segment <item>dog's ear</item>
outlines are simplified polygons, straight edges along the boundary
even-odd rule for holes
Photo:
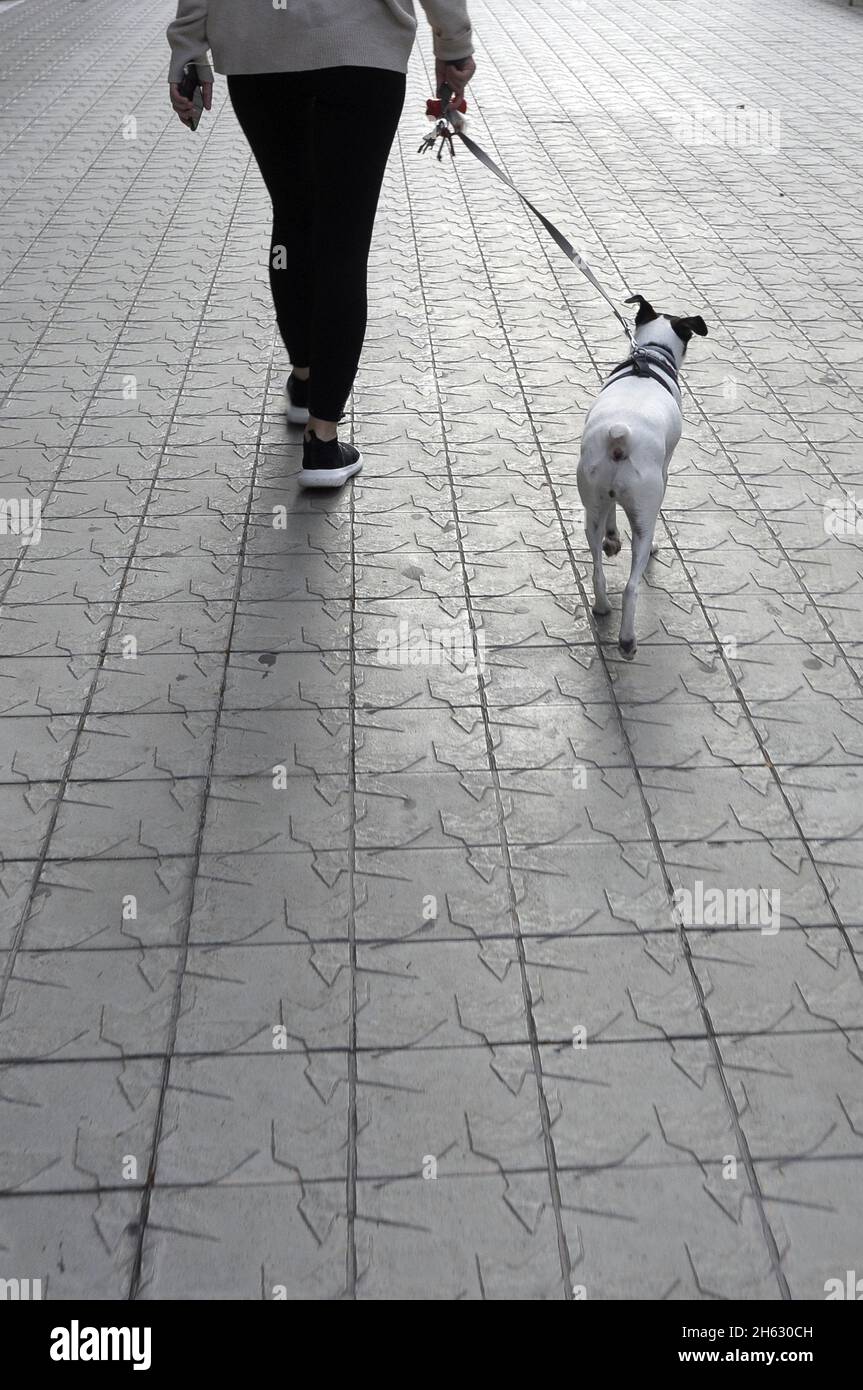
[[[636,327],[640,328],[646,323],[655,319],[659,316],[647,299],[643,296],[639,294],[635,294],[626,299],[625,303],[630,304],[637,303],[639,307],[636,318]]]
[[[670,320],[671,327],[686,344],[694,333],[699,336],[707,336],[708,330],[703,318],[699,316],[673,317]]]

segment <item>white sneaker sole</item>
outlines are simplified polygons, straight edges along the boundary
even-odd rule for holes
[[[361,454],[354,463],[340,468],[313,470],[303,470],[300,475],[300,485],[307,488],[328,489],[334,489],[340,487],[363,468],[363,459]]]

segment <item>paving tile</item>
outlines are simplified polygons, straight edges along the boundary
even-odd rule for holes
[[[779,1287],[761,1236],[756,1208],[745,1173],[739,1170],[736,1180],[725,1182],[718,1168],[706,1173],[693,1161],[673,1169],[612,1168],[561,1176],[561,1201],[572,1262],[572,1282],[588,1300],[623,1299],[689,1300],[719,1298],[759,1301],[779,1298]]]
[[[347,1047],[351,1014],[350,954],[345,943],[330,943],[318,947],[292,946],[290,957],[283,958],[283,948],[268,946],[238,946],[196,947],[191,950],[183,980],[176,1039],[177,1054],[196,1052],[231,1053],[304,1052],[310,1049],[342,1050]]]
[[[766,928],[735,933],[702,931],[690,941],[692,958],[716,1031],[736,1033],[751,1032],[765,1033],[854,1027],[858,1019],[863,986],[855,960],[840,932],[824,928],[809,932],[775,930],[776,922],[770,918]],[[768,975],[771,983],[769,997],[764,997],[763,980]]]
[[[772,1224],[781,1228],[784,1236],[783,1267],[793,1299],[820,1300],[830,1296],[855,1297],[862,1230],[859,1209],[853,1198],[861,1179],[862,1158],[858,1157],[828,1162],[809,1160],[791,1163],[758,1164],[757,1172],[765,1206]],[[855,1293],[848,1294],[849,1282]]]
[[[123,714],[153,714],[165,711],[187,712],[213,709],[217,707],[224,663],[220,656],[143,654],[132,660],[110,657],[103,664],[95,683],[91,709],[95,715]],[[121,640],[134,634],[133,625],[125,624]]]
[[[738,1104],[742,1126],[754,1156],[761,1162],[824,1158],[827,1169],[834,1159],[860,1155],[863,1146],[860,1119],[860,1075],[863,1053],[859,1031],[846,1035],[836,1031],[722,1037],[719,1042],[724,1069]]]
[[[120,1289],[128,1287],[135,1255],[136,1233],[141,1193],[129,1191],[107,1191],[0,1197],[0,1234],[6,1267],[21,1272],[14,1277],[42,1280],[42,1298],[56,1300],[115,1300]]]
[[[860,895],[861,873],[863,869],[863,841],[826,840],[817,839],[809,842],[814,864],[823,877],[829,892],[831,904],[841,922],[848,926],[860,925],[863,918]]]
[[[194,862],[191,858],[169,857],[93,860],[56,860],[43,868],[25,917],[26,895],[21,891],[9,900],[8,927],[24,918],[23,944],[29,950],[42,951],[101,948],[170,947],[181,943],[188,914],[194,875]],[[29,889],[33,878],[33,865],[21,865],[17,877],[23,888]]]
[[[346,709],[276,709],[226,711],[218,721],[213,758],[213,772],[215,777],[273,776],[274,767],[284,768],[284,775],[312,775],[319,778],[331,775],[349,776],[352,735],[350,716]]]
[[[686,914],[686,928],[691,937],[702,929],[712,932],[719,929],[761,932],[762,926],[787,928],[834,922],[835,895],[830,869],[812,860],[811,847],[799,839],[741,843],[736,841],[699,843],[688,841],[663,844],[663,857],[674,891],[685,890],[694,906],[700,893],[701,910]],[[716,906],[707,910],[706,906],[710,899]],[[772,895],[761,899],[759,893]]]
[[[207,1300],[304,1298],[335,1299],[344,1296],[346,1227],[343,1182],[323,1185],[254,1188],[155,1190],[145,1245],[141,1297],[145,1300]]]
[[[356,856],[354,920],[357,937],[374,941],[467,939],[511,934],[512,908],[504,856],[498,847],[470,848],[417,849],[413,848],[359,851]]]
[[[369,1181],[358,1184],[358,1297],[372,1299],[501,1299],[517,1286],[521,1299],[559,1299],[564,1296],[553,1211],[545,1175],[520,1177],[512,1181],[501,1175],[483,1177],[427,1180],[421,1177],[387,1182]]]
[[[753,726],[773,764],[788,766],[818,764],[840,767],[859,764],[863,753],[862,703],[858,700],[804,699],[790,699],[750,701],[750,714]]]
[[[6,718],[0,722],[0,782],[20,785],[33,781],[49,782],[61,780],[71,755],[79,722],[75,716],[26,716]]]
[[[0,1050],[5,1059],[122,1057],[132,1055],[156,1056],[165,1047],[170,1027],[178,964],[178,951],[166,949],[138,950],[19,952],[0,1019]]]
[[[533,940],[525,943],[524,952],[537,1033],[542,1042],[570,1042],[582,1029],[588,1039],[652,1038],[704,1035],[705,1027],[696,990],[678,937],[665,933],[630,936],[615,934],[566,940]],[[495,962],[498,971],[510,969],[515,952],[500,945]]]
[[[863,788],[863,769],[855,766],[784,769],[780,774],[783,788],[788,796],[799,806],[798,818],[802,832],[809,837],[825,837],[852,840],[859,838],[863,827],[860,793]]]
[[[647,1045],[630,1042],[607,1042],[590,1038],[540,1048],[543,1087],[546,1094],[557,1164],[560,1171],[632,1167],[646,1171],[665,1164],[679,1167],[694,1158],[707,1171],[736,1148],[732,1115],[722,1088],[721,1075],[710,1043],[705,1039],[666,1042],[656,1039]]]
[[[689,839],[700,842],[723,841],[745,842],[755,840],[797,838],[792,810],[799,810],[800,800],[792,796],[793,788],[788,788],[791,810],[767,768],[741,769],[724,767],[710,770],[709,779],[699,777],[697,769],[646,771],[643,778],[644,789],[657,832],[663,839],[678,840]]]
[[[62,1062],[33,1065],[5,1065],[0,1068],[0,1111],[3,1115],[3,1129],[10,1142],[4,1149],[0,1166],[0,1188],[5,1193],[28,1194],[47,1191],[69,1193],[88,1189],[142,1187],[147,1177],[161,1080],[161,1063],[158,1059],[143,1061]]]
[[[673,930],[669,901],[659,863],[651,843],[629,843],[605,845],[599,854],[593,844],[571,845],[517,845],[510,848],[520,930],[524,936],[553,937],[580,934],[591,936],[609,932],[632,933],[636,930]]]
[[[499,941],[475,946],[470,942],[430,946],[414,943],[400,945],[363,943],[357,949],[358,993],[357,1033],[359,1046],[373,1050],[424,1047],[442,1048],[500,1042],[527,1042],[528,1036],[524,997],[517,963]]]
[[[49,833],[55,813],[58,794],[57,784],[34,782],[22,785],[0,785],[0,822],[3,826],[2,851],[4,858],[37,860]]]
[[[197,945],[235,944],[250,943],[274,945],[348,940],[351,916],[351,880],[348,855],[342,851],[322,851],[305,854],[299,849],[287,865],[278,853],[250,853],[202,854],[194,882],[194,899],[189,932],[191,941]],[[249,915],[249,897],[254,896],[255,914]]]
[[[493,1174],[512,1170],[545,1171],[545,1153],[536,1079],[528,1046],[497,1047],[472,1047],[463,1051],[457,1059],[437,1049],[363,1054],[358,1061],[358,1114],[362,1120],[358,1143],[359,1179],[421,1176],[433,1158],[439,1179],[482,1173]]]
[[[202,844],[203,853],[250,852],[281,853],[312,850],[347,851],[352,803],[348,776],[325,775],[321,777],[305,775],[283,778],[274,769],[282,763],[274,762],[268,782],[268,790],[262,798],[258,779],[221,777],[211,781]]]
[[[347,1055],[333,1051],[306,1058],[294,1052],[272,1051],[269,1055],[175,1059],[166,1100],[164,1127],[159,1149],[157,1182],[172,1187],[203,1184],[217,1186],[271,1183],[286,1184],[344,1180],[347,1163],[346,1142],[349,1104]]]
[[[82,781],[68,784],[60,805],[50,843],[50,857],[55,858],[84,857],[127,858],[131,857],[160,858],[166,854],[188,855],[194,850],[204,786],[203,779],[178,781],[156,777],[145,782],[121,781]],[[147,798],[142,798],[141,789],[145,784],[148,788]]]
[[[187,778],[203,778],[208,771],[215,724],[215,711],[197,710],[188,713],[165,711],[151,714],[143,712],[91,713],[84,722],[76,749],[71,775],[72,781],[147,781],[157,779],[171,781]]]

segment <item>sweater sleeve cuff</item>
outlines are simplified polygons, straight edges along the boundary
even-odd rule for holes
[[[201,60],[190,59],[182,55],[174,55],[171,60],[168,78],[169,83],[179,83],[183,78],[186,62],[194,62],[200,83],[215,81],[211,65],[205,59]]]
[[[447,61],[471,56],[475,52],[471,26],[469,25],[453,34],[445,35],[437,29],[433,29],[433,44],[435,57]]]

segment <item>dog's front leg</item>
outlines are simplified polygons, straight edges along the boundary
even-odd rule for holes
[[[592,611],[597,618],[605,616],[612,610],[608,600],[606,584],[603,567],[603,542],[605,533],[606,509],[595,509],[585,514],[585,531],[593,562],[593,574],[594,602]]]

